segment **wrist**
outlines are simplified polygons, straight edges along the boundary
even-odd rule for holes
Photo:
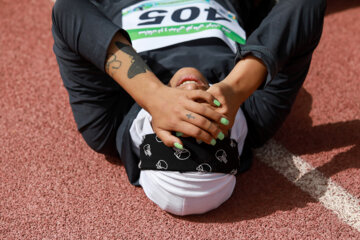
[[[144,90],[144,94],[141,100],[136,102],[140,105],[140,106],[150,113],[152,112],[152,109],[157,108],[158,106],[162,107],[158,104],[163,104],[164,100],[162,96],[163,96],[164,92],[168,89],[168,86],[164,85],[162,82],[158,81],[159,82],[153,82],[146,86],[146,90]]]

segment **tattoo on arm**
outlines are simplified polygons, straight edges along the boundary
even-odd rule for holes
[[[114,43],[117,47],[119,49],[129,55],[131,59],[131,64],[128,71],[128,78],[130,79],[141,73],[145,73],[147,71],[151,71],[151,70],[145,63],[142,59],[135,51],[131,46],[124,44],[118,41]]]
[[[195,119],[195,117],[190,114],[186,114],[186,117],[189,119]]]
[[[117,69],[119,69],[121,65],[121,61],[117,60],[116,55],[112,53],[108,56],[108,60],[106,64],[106,70],[112,77],[114,73]],[[110,73],[110,66],[112,70]]]

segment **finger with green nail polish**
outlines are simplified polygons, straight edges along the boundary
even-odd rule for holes
[[[223,140],[225,136],[223,136],[225,135],[221,132],[220,131],[217,137],[219,140]]]
[[[224,125],[228,125],[229,124],[229,120],[223,117],[224,118],[221,118],[220,122]]]
[[[183,150],[183,145],[179,143],[175,142],[174,145],[174,147],[178,149]]]
[[[216,144],[216,140],[214,139],[212,139],[210,144],[213,146]]]
[[[221,105],[221,103],[216,99],[212,102],[218,107],[222,106]]]

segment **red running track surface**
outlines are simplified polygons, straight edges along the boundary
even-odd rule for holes
[[[324,182],[319,183],[324,191],[314,193],[303,189],[286,178],[286,173],[277,171],[263,162],[261,153],[251,170],[237,178],[238,184],[231,199],[214,211],[201,216],[175,217],[162,211],[146,198],[141,188],[136,188],[129,184],[123,167],[106,161],[105,157],[90,150],[77,132],[68,102],[68,98],[59,75],[55,58],[52,52],[51,15],[52,2],[48,0],[30,1],[23,3],[7,0],[0,0],[0,207],[0,239],[360,239],[360,220],[358,199],[360,199],[360,81],[360,34],[358,25],[360,21],[360,2],[356,0],[341,1],[329,0],[323,36],[319,46],[315,53],[309,75],[297,99],[291,114],[275,138],[276,144],[285,148],[316,168],[315,172],[320,172]],[[355,210],[351,211],[346,207],[339,210],[340,214],[325,205],[326,201],[341,200],[343,196],[330,192],[329,199],[323,201],[331,180],[355,199]],[[314,175],[307,175],[305,180],[314,182]],[[345,218],[339,215],[348,212]]]

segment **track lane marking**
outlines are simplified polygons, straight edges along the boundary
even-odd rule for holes
[[[316,200],[320,202],[324,207],[332,211],[344,222],[360,232],[360,201],[349,193],[343,188],[330,179],[326,177],[319,171],[300,157],[292,154],[283,146],[274,140],[270,140],[266,145],[261,148],[256,150],[255,154],[260,161],[271,167],[284,176],[291,182],[297,186],[303,191],[307,193]]]

